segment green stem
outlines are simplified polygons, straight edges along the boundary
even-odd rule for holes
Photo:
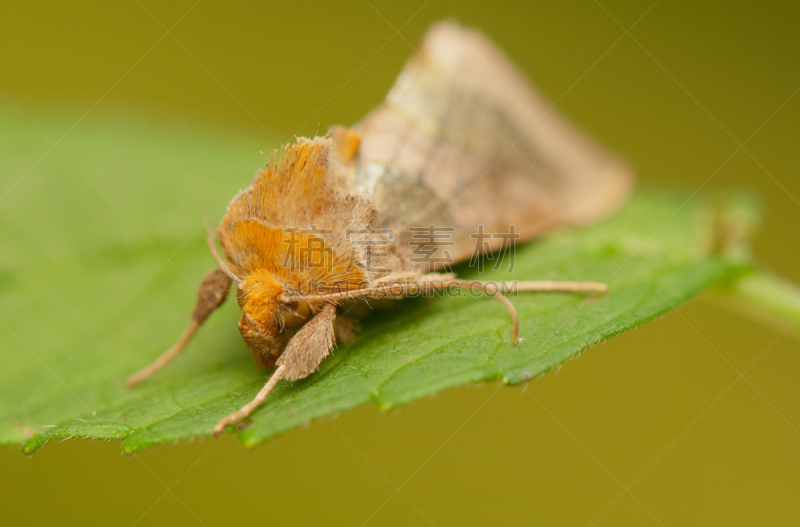
[[[800,286],[769,272],[756,269],[726,284],[714,292],[720,296],[729,300],[728,304],[740,311],[772,327],[786,332],[790,329],[800,330]]]

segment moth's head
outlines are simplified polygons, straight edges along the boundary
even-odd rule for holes
[[[306,303],[290,299],[279,282],[266,270],[256,270],[239,283],[238,301],[243,312],[239,325],[239,330],[247,344],[253,349],[257,360],[259,354],[264,357],[280,354],[296,328],[308,319],[309,309]]]

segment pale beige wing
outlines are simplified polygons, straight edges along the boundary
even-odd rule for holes
[[[630,168],[622,161],[601,148],[562,117],[532,86],[504,54],[481,34],[450,23],[439,23],[431,28],[384,101],[353,128],[363,136],[357,154],[346,173],[346,188],[372,198],[378,211],[377,227],[395,229],[394,247],[399,256],[407,256],[408,226],[454,227],[455,246],[447,248],[456,262],[470,257],[476,241],[468,236],[483,225],[486,233],[507,233],[512,223],[523,241],[554,229],[594,221],[612,212],[628,195],[633,182]]]

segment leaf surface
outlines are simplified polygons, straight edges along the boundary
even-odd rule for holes
[[[8,106],[0,109],[0,198],[0,231],[3,235],[0,265],[0,444],[20,444],[29,452],[56,438],[77,437],[120,440],[126,452],[210,433],[215,422],[250,399],[265,381],[266,372],[256,367],[236,328],[238,305],[230,301],[210,319],[181,357],[151,380],[131,391],[124,387],[125,378],[158,356],[182,332],[194,303],[194,288],[214,262],[204,245],[204,215],[218,222],[228,201],[266,160],[259,152],[276,145],[253,138],[151,122],[86,118],[70,131],[76,117],[31,113],[25,118]],[[338,347],[313,376],[291,384],[283,380],[238,436],[246,445],[255,444],[306,422],[371,402],[387,409],[456,385],[496,380],[512,384],[528,381],[593,346],[668,311],[741,267],[744,256],[720,249],[720,232],[746,232],[754,214],[746,197],[715,198],[641,189],[616,215],[598,224],[553,234],[495,260],[486,259],[483,274],[462,264],[455,269],[461,277],[487,280],[544,279],[608,282],[612,293],[604,297],[522,293],[512,300],[519,311],[521,343],[511,345],[511,320],[503,305],[491,298],[408,299],[364,317],[356,342]]]

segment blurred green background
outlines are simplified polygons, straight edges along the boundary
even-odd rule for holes
[[[800,400],[800,344],[793,329],[764,327],[702,298],[657,321],[599,347],[525,387],[504,388],[496,384],[451,390],[384,415],[369,406],[285,435],[250,451],[230,437],[160,447],[133,457],[121,455],[118,444],[76,440],[48,446],[30,458],[10,447],[0,448],[0,521],[9,524],[227,524],[233,521],[388,525],[539,524],[556,525],[797,525],[800,521]],[[762,196],[764,225],[754,245],[757,258],[779,273],[799,283],[800,159],[798,124],[800,120],[800,5],[796,2],[636,2],[613,0],[562,2],[444,2],[439,0],[399,2],[143,2],[3,2],[0,9],[0,104],[8,111],[11,103],[34,116],[57,114],[77,121],[86,114],[124,120],[146,119],[214,129],[222,142],[244,137],[267,148],[296,134],[310,135],[335,123],[352,124],[380,101],[422,34],[433,21],[448,17],[482,30],[500,44],[562,112],[633,163],[642,182],[687,189],[747,186]],[[199,193],[186,199],[228,200]],[[0,181],[2,195],[17,181]]]

